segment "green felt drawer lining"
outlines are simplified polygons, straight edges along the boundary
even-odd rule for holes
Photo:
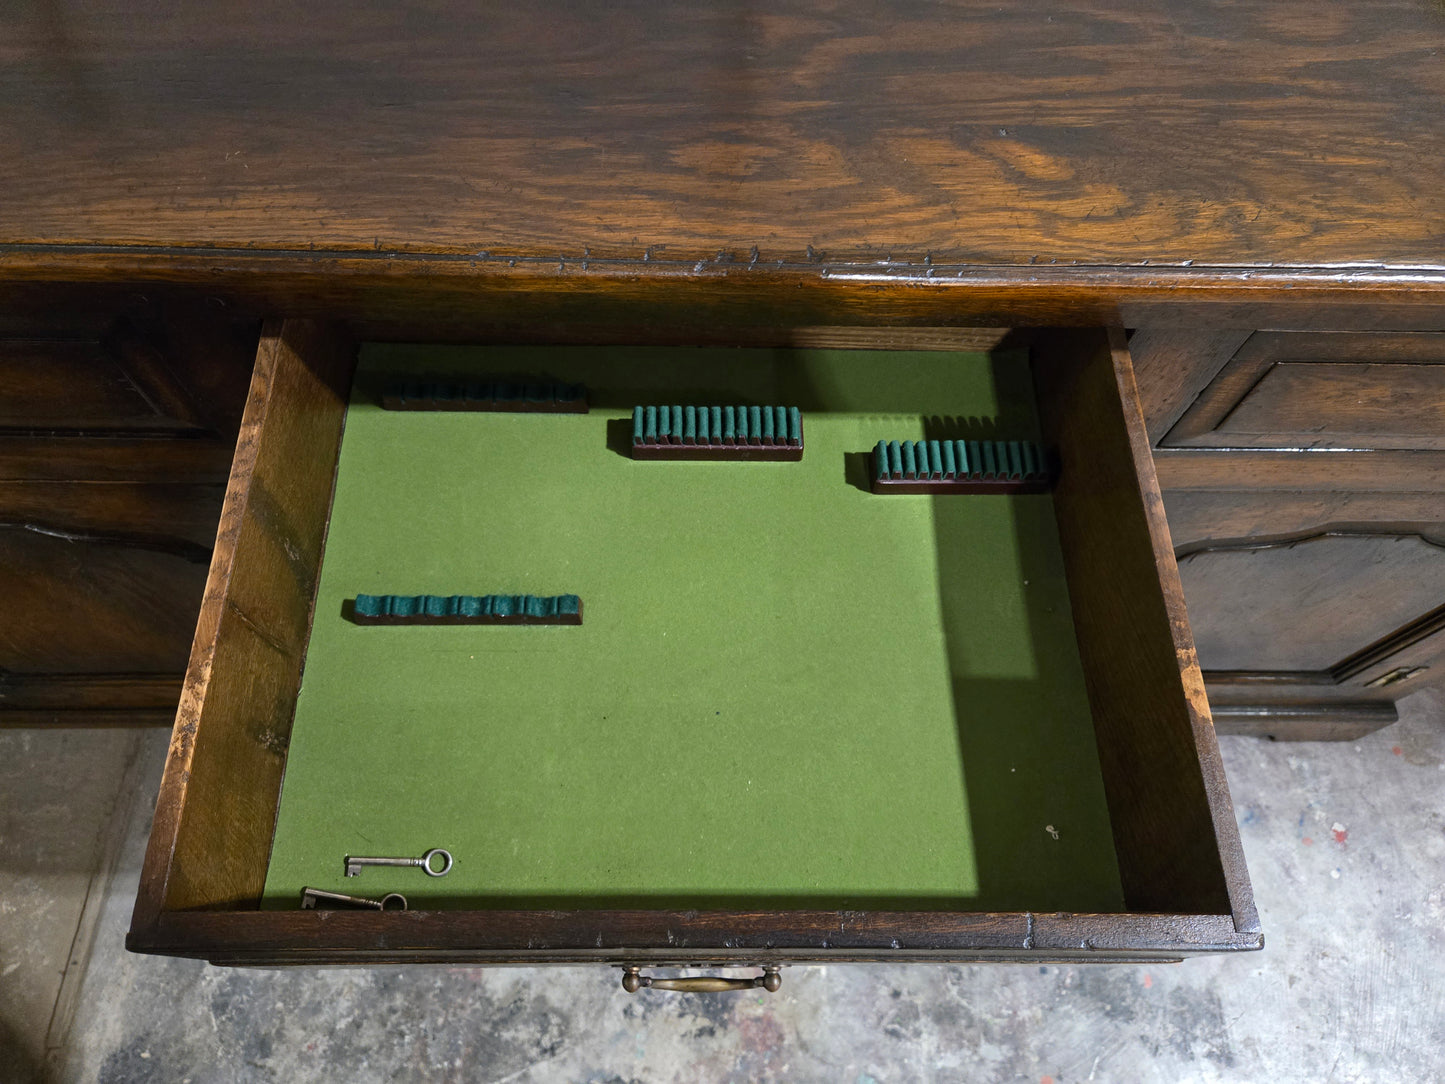
[[[455,348],[370,345],[364,349],[346,425],[312,635],[299,699],[266,889],[266,906],[296,907],[302,885],[367,894],[402,891],[415,907],[783,907],[1114,911],[1123,906],[1050,496],[871,496],[867,456],[878,440],[940,436],[1039,439],[1026,363],[1019,355],[645,348]],[[804,408],[807,445],[802,463],[634,462],[626,455],[634,404],[786,403]],[[342,617],[355,594],[578,593],[586,607],[583,627],[358,627]],[[539,374],[591,387],[591,414],[383,412],[378,393],[388,374]],[[435,880],[413,870],[372,870],[343,879],[345,853],[417,855],[434,846],[454,853],[453,873]]]

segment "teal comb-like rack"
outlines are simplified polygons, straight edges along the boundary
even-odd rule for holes
[[[872,493],[1032,493],[1048,491],[1053,481],[1047,454],[1036,443],[1023,441],[963,440],[925,440],[921,441],[879,441],[873,452]]]

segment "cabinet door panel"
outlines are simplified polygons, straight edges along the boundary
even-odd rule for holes
[[[1292,334],[1260,332],[1249,338],[1165,436],[1163,447],[1317,449],[1396,449],[1445,450],[1445,334]]]
[[[1385,639],[1445,602],[1445,545],[1421,535],[1359,534],[1320,534],[1293,542],[1243,543],[1200,549],[1181,558],[1179,564],[1202,667],[1207,671],[1330,672],[1354,655]]]

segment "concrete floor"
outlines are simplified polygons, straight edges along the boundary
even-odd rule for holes
[[[1064,1084],[1077,1081],[1383,1081],[1439,1079],[1445,1019],[1445,699],[1424,693],[1406,702],[1400,723],[1354,744],[1287,745],[1237,738],[1221,741],[1268,944],[1264,952],[1160,967],[857,965],[789,969],[778,995],[624,995],[615,972],[602,969],[483,969],[432,967],[314,971],[239,971],[125,953],[122,945],[167,737],[164,733],[0,732],[0,1081],[449,1081],[846,1081],[977,1080]]]

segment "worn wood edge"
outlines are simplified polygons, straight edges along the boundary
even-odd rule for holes
[[[1253,688],[1287,685],[1292,686],[1315,686],[1330,688],[1337,686],[1338,682],[1329,670],[1300,670],[1296,671],[1266,670],[1203,670],[1206,686],[1210,691],[1210,703],[1216,707],[1214,690],[1225,691],[1234,686],[1247,686]]]
[[[224,483],[200,485],[128,482],[54,481],[0,482],[0,529],[26,530],[72,539],[132,546],[166,552],[209,564],[220,508],[224,495]]]
[[[559,325],[599,301],[616,302],[620,323],[638,325],[623,310],[641,300],[659,311],[646,324],[753,325],[1085,326],[1106,324],[1239,327],[1435,330],[1445,328],[1445,267],[1332,266],[992,265],[944,263],[926,254],[880,259],[873,255],[793,257],[710,252],[700,259],[636,249],[616,254],[406,250],[399,248],[305,250],[85,245],[0,245],[0,282],[30,287],[137,285],[191,287],[255,310],[349,320],[359,336],[417,335],[422,324],[438,327],[457,320],[474,330],[501,319],[507,327],[530,327],[543,316]],[[505,300],[489,318],[469,311],[484,299]],[[531,309],[508,321],[506,314],[528,296]]]
[[[537,958],[455,951],[443,952],[417,951],[401,956],[394,953],[358,951],[324,957],[287,955],[245,956],[214,954],[203,957],[212,966],[242,968],[280,968],[409,965],[434,965],[504,967],[568,966],[591,965],[621,969],[637,965],[660,968],[754,968],[766,965],[779,967],[877,963],[1035,965],[1117,964],[1140,965],[1180,964],[1186,957],[1206,954],[1194,952],[1168,954],[1149,952],[1144,953],[1042,954],[1027,952],[900,952],[832,953],[813,956],[756,954],[749,956],[712,955],[685,959],[650,953]]]
[[[276,320],[268,322],[261,335],[232,468],[229,478],[187,671],[181,694],[132,918],[133,930],[153,925],[162,912],[170,887],[176,848],[179,841],[201,718],[230,602],[230,590],[238,555],[238,544],[247,525],[253,478],[262,453],[265,427],[273,405],[272,395],[290,336],[316,330],[317,326]]]
[[[945,252],[892,250],[882,258],[872,251],[769,250],[707,244],[693,251],[674,245],[582,246],[571,251],[500,245],[368,244],[298,247],[192,242],[157,244],[116,242],[103,239],[18,241],[0,239],[0,280],[8,276],[7,267],[26,271],[26,278],[41,278],[45,269],[69,272],[68,278],[88,273],[109,275],[123,265],[251,261],[274,264],[325,262],[333,271],[370,264],[399,269],[414,265],[520,274],[537,271],[599,276],[618,274],[633,276],[807,273],[866,275],[882,280],[944,282],[951,276],[975,275],[1038,281],[1094,274],[1168,287],[1184,284],[1234,283],[1266,287],[1326,281],[1364,290],[1381,283],[1445,287],[1445,263],[1320,262],[1136,263],[1074,261],[1038,263],[977,262],[952,258]]]
[[[719,962],[777,957],[804,962],[868,958],[879,959],[1003,957],[1105,959],[1117,956],[1248,951],[1263,947],[1258,932],[1240,931],[1228,915],[895,912],[459,911],[371,913],[301,910],[285,912],[169,912],[152,926],[130,932],[126,946],[133,951],[250,963],[282,959],[293,963],[357,962],[368,956],[399,962],[457,959],[520,963],[623,962],[642,959]]]
[[[1259,919],[1201,671],[1184,602],[1184,595],[1145,423],[1132,370],[1127,342],[1121,328],[1111,327],[1107,332],[1129,440],[1146,506],[1155,559],[1185,691],[1185,695],[1224,871],[1236,928],[1239,932],[1259,933]]]
[[[183,811],[163,906],[169,908],[258,906],[270,850],[323,551],[326,521],[356,353],[339,327],[291,318],[282,324],[267,417],[253,471],[217,640],[217,652],[200,718],[188,790],[204,789]]]
[[[161,912],[169,879],[171,858],[177,839],[195,745],[195,736],[215,654],[227,587],[235,565],[237,539],[245,516],[250,477],[254,472],[279,350],[280,322],[268,322],[263,328],[217,531],[217,536],[157,800],[132,917],[132,931],[154,925]]]
[[[1445,549],[1445,522],[1430,524],[1402,524],[1327,525],[1271,534],[1259,534],[1242,537],[1220,537],[1176,545],[1176,560],[1216,552],[1249,552],[1282,548],[1291,549],[1299,545],[1330,538],[1349,537],[1405,539],[1414,538],[1427,545]]]
[[[1335,664],[1330,673],[1341,683],[1355,679],[1363,679],[1373,670],[1386,666],[1404,650],[1445,631],[1445,605],[1441,605],[1417,617]]]

